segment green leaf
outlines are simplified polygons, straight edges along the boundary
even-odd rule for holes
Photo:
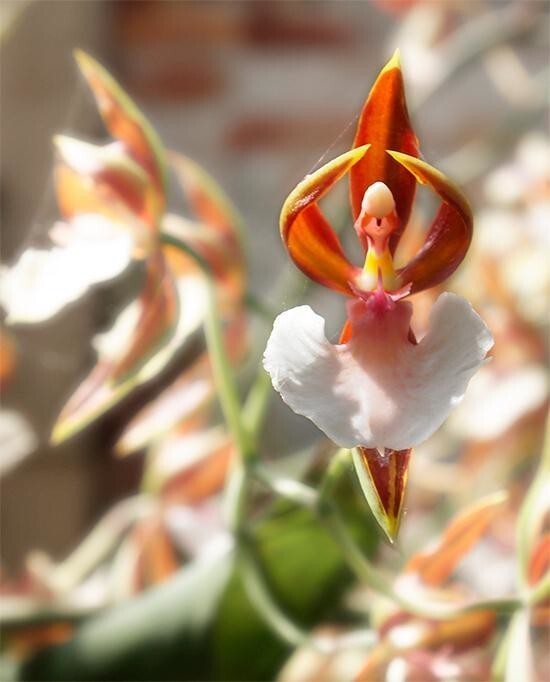
[[[36,680],[224,680],[272,680],[290,653],[290,649],[266,623],[245,591],[238,563],[233,563],[228,556],[217,556],[191,565],[171,581],[136,598],[91,619],[77,630],[75,638],[66,644],[39,652],[23,667],[20,679],[29,682]],[[314,513],[282,501],[276,501],[267,519],[258,524],[254,537],[262,565],[275,599],[282,609],[301,626],[308,629],[332,615],[352,577],[339,550]],[[334,497],[342,506],[342,515],[366,551],[372,551],[377,539],[373,521],[359,491],[349,475],[339,480]]]
[[[339,550],[313,514],[308,510],[290,507],[279,516],[266,522],[257,532],[256,539],[258,552],[273,595],[278,603],[297,624],[307,629],[315,624],[335,606],[350,578]],[[248,597],[239,574],[235,574],[222,601],[216,627],[215,652],[216,663],[215,678],[223,680],[263,680],[272,679],[290,652],[290,647],[279,639],[262,618]]]
[[[67,680],[171,680],[175,678],[184,680],[211,679],[210,641],[212,619],[230,575],[234,557],[226,547],[183,569],[175,578],[129,602],[113,608],[90,620],[79,628],[74,638],[65,644],[41,651],[23,665],[20,672],[20,679],[29,682],[36,680],[53,680],[60,682]]]
[[[262,523],[256,534],[257,550],[274,598],[283,610],[302,628],[309,629],[333,612],[352,577],[339,548],[313,512],[279,500],[274,506],[271,518]],[[234,576],[222,601],[216,631],[216,679],[229,680],[272,680],[289,654],[290,647],[279,639],[264,621],[247,596],[239,574]],[[339,477],[332,490],[332,498],[338,506],[342,517],[357,543],[366,554],[373,554],[379,539],[374,520],[349,468],[346,474]]]

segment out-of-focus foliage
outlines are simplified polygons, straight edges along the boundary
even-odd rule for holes
[[[541,79],[515,51],[535,34],[541,3],[489,4],[483,13],[476,3],[378,0],[368,6],[395,21],[415,130],[418,108],[474,65],[480,65],[513,114],[481,136],[467,124],[468,104],[439,167],[465,183],[474,200],[474,231],[469,253],[448,287],[469,299],[491,329],[496,345],[457,409],[433,437],[415,450],[397,518],[403,514],[398,547],[387,544],[356,480],[350,452],[339,452],[325,440],[280,458],[261,437],[270,389],[258,362],[275,310],[250,289],[245,262],[246,229],[230,201],[208,173],[184,154],[164,150],[158,134],[107,71],[86,54],[76,57],[112,141],[100,146],[64,136],[56,138],[55,189],[60,218],[47,233],[49,246],[27,248],[12,267],[2,267],[0,298],[10,330],[0,332],[0,387],[7,392],[19,368],[18,326],[46,322],[95,288],[106,291],[123,277],[134,277],[135,291],[110,328],[89,340],[98,360],[64,405],[51,432],[55,444],[102,422],[147,387],[151,391],[116,432],[115,455],[143,459],[139,488],[110,508],[67,557],[58,561],[40,549],[29,552],[23,572],[15,577],[2,573],[0,584],[4,675],[24,680],[271,680],[294,682],[349,680],[546,680],[550,673],[547,647],[550,612],[549,469],[550,443],[543,444],[548,408],[548,351],[550,178],[548,138],[534,129],[541,112]],[[37,440],[25,415],[4,408],[0,413],[1,473],[12,470],[35,449]],[[396,265],[408,263],[425,242],[428,215],[422,190],[396,251]],[[413,329],[420,339],[441,286],[414,295]],[[317,197],[304,190],[290,218],[299,222]],[[302,280],[283,289],[281,304],[309,295]],[[323,279],[322,260],[304,263]],[[411,179],[393,166],[398,186]],[[425,181],[425,165],[407,159]],[[322,218],[315,213],[313,223],[325,235]],[[408,215],[411,191],[400,210]],[[356,145],[373,142],[361,134]],[[311,189],[311,174],[301,188]]]

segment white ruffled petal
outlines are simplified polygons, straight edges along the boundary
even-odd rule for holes
[[[294,411],[309,418],[340,447],[384,447],[399,450],[415,446],[430,436],[443,422],[452,408],[462,398],[469,380],[481,364],[493,343],[488,329],[466,300],[452,294],[443,294],[434,305],[430,319],[430,330],[418,345],[413,345],[408,338],[412,306],[408,303],[391,304],[389,311],[374,310],[362,302],[356,302],[350,310],[354,333],[349,343],[333,346],[326,338],[323,320],[306,305],[287,311],[277,318],[264,355],[264,366],[271,376],[274,387]]]
[[[358,411],[354,395],[346,395],[346,385],[343,391],[339,391],[343,369],[337,346],[330,345],[325,335],[325,321],[308,306],[300,306],[284,312],[277,317],[264,356],[264,366],[270,375],[274,387],[293,411],[309,418],[337,444],[350,447],[356,444],[362,434],[356,433],[350,434],[350,416]]]
[[[75,217],[70,224],[57,223],[52,231],[53,238],[64,245],[47,249],[27,248],[13,267],[0,267],[0,304],[7,312],[6,323],[11,324],[30,324],[44,321],[52,317],[69,304],[83,296],[89,288],[98,283],[110,280],[121,274],[131,262],[134,245],[132,235],[101,216],[88,214]]]

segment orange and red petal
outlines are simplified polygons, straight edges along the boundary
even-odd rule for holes
[[[193,212],[199,221],[228,239],[238,243],[241,237],[241,218],[229,199],[213,177],[197,163],[185,155],[170,151],[168,157],[170,166],[174,171],[180,186]]]
[[[444,281],[453,273],[464,258],[471,242],[473,229],[473,216],[468,201],[460,189],[438,170],[418,158],[395,151],[387,152],[421,184],[426,184],[441,198],[442,202],[421,249],[412,260],[397,272],[399,286],[411,285],[411,293],[415,293],[434,286]]]
[[[350,185],[351,201],[354,219],[359,216],[364,193],[371,184],[378,181],[384,182],[390,189],[396,202],[396,209],[400,222],[400,229],[393,234],[390,240],[390,249],[394,252],[401,233],[407,224],[415,194],[416,182],[408,171],[386,154],[386,149],[394,149],[415,157],[419,154],[418,141],[411,127],[406,104],[403,79],[397,50],[392,58],[382,70],[370,92],[362,110],[354,142],[354,147],[370,144],[369,152],[350,170]]]
[[[129,97],[107,71],[104,67],[83,51],[77,50],[75,54],[76,60],[94,95],[101,115],[107,128],[113,137],[122,142],[133,157],[149,174],[160,192],[165,184],[165,167],[161,143],[155,131]]]
[[[164,201],[148,180],[148,176],[139,165],[126,154],[123,148],[116,143],[102,147],[97,146],[64,136],[56,136],[55,141],[58,154],[55,177],[57,198],[61,213],[67,221],[79,214],[101,214],[115,221],[132,223],[132,218],[148,226],[151,233],[157,228]]]
[[[507,498],[504,493],[496,493],[487,497],[473,505],[453,519],[446,528],[439,542],[425,551],[419,552],[411,557],[405,568],[405,573],[417,575],[424,584],[434,587],[441,586],[451,574],[463,558],[486,532],[492,521],[498,516]]]
[[[341,243],[316,204],[346,172],[364,156],[368,145],[352,150],[336,158],[302,180],[288,197],[283,206],[280,218],[281,236],[295,264],[312,280],[346,295],[354,295],[349,283],[354,280],[361,270],[346,259]]]
[[[151,350],[160,346],[164,343],[166,338],[174,332],[177,323],[178,309],[179,303],[174,280],[160,249],[150,257],[147,263],[146,277],[143,291],[140,296],[141,305],[141,313],[135,328],[132,340],[123,356],[113,367],[111,375],[111,380],[116,383],[123,380],[148,358]]]

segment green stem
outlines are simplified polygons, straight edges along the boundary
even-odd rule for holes
[[[205,260],[175,234],[164,232],[160,235],[163,242],[171,245],[191,255],[201,267],[206,278],[208,287],[208,298],[205,322],[205,335],[215,383],[221,408],[238,453],[238,457],[235,461],[229,475],[226,491],[225,508],[230,527],[237,535],[244,521],[248,489],[248,478],[247,471],[256,454],[252,440],[243,422],[240,400],[232,370],[225,348],[217,302],[215,283]]]
[[[359,548],[342,519],[338,509],[331,497],[333,487],[347,468],[352,466],[350,450],[341,450],[332,460],[321,486],[318,503],[318,511],[348,564],[357,577],[377,592],[385,596],[411,614],[436,620],[447,620],[468,611],[489,610],[506,613],[513,611],[521,606],[520,598],[485,600],[459,606],[452,606],[447,603],[430,603],[425,599],[415,599],[404,595],[395,589],[393,583],[375,567]]]
[[[273,493],[291,501],[303,507],[310,509],[316,509],[318,504],[318,494],[313,488],[299,481],[275,476],[259,463],[254,468],[253,473],[257,480],[267,486]]]
[[[217,303],[215,286],[209,277],[209,291],[207,312],[205,322],[205,330],[207,345],[219,399],[225,419],[240,455],[244,463],[252,457],[254,453],[250,446],[250,440],[241,416],[241,406],[232,370],[225,349]]]
[[[516,532],[519,580],[521,588],[525,590],[529,588],[529,578],[528,574],[531,557],[541,530],[548,503],[548,490],[550,486],[550,417],[546,425],[546,431],[542,455],[537,471],[531,483],[519,512]]]
[[[264,570],[252,541],[247,538],[241,540],[240,553],[242,573],[245,588],[251,601],[273,630],[285,641],[293,646],[300,646],[309,642],[310,638],[307,632],[298,626],[281,608],[274,599]]]
[[[205,323],[205,331],[208,350],[219,400],[226,422],[234,441],[238,454],[230,472],[226,490],[225,509],[229,526],[237,535],[245,520],[249,482],[248,470],[257,455],[252,440],[244,424],[240,402],[232,370],[225,350],[213,281],[209,279],[209,294],[208,307]]]
[[[252,602],[275,632],[291,645],[298,646],[309,642],[309,635],[293,622],[276,603],[252,541],[245,534],[244,526],[252,469],[257,453],[257,441],[264,419],[271,387],[268,374],[261,367],[249,392],[245,405],[241,408],[235,383],[223,341],[214,285],[205,264],[201,262],[209,283],[209,296],[207,316],[205,322],[206,339],[220,402],[227,423],[240,455],[231,470],[226,490],[225,506],[229,524],[237,540],[245,587]],[[250,297],[248,303],[265,317],[271,318],[270,310]],[[186,248],[184,244],[170,237],[170,243],[181,248]]]
[[[539,603],[544,601],[550,597],[550,574],[548,574],[538,582],[532,589],[528,594],[526,600],[529,605],[535,605]]]
[[[262,367],[256,376],[250,388],[245,401],[242,412],[242,417],[244,425],[248,432],[252,442],[255,442],[259,436],[259,432],[265,420],[269,400],[272,390],[270,377]]]
[[[244,585],[249,597],[259,612],[275,633],[284,641],[293,646],[306,646],[323,654],[331,655],[337,652],[358,648],[365,650],[374,645],[377,640],[377,635],[371,628],[354,630],[344,634],[335,636],[326,635],[312,635],[294,622],[283,610],[274,598],[269,581],[253,543],[247,538],[241,541],[241,563]]]

